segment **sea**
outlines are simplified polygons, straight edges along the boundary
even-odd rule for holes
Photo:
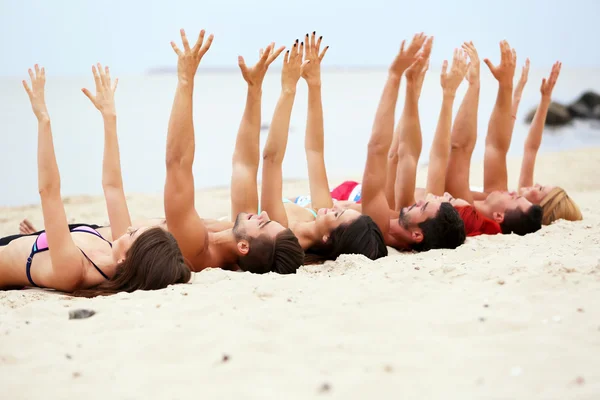
[[[165,150],[167,129],[177,78],[172,74],[148,74],[136,76],[120,76],[116,97],[121,163],[126,194],[155,194],[163,192],[165,177]],[[46,99],[51,119],[56,155],[61,177],[61,195],[102,195],[101,178],[103,147],[103,127],[101,115],[80,90],[85,87],[93,90],[93,80],[91,76],[47,76]],[[355,69],[336,68],[322,71],[326,166],[330,180],[360,176],[364,167],[367,146],[377,106],[387,74],[387,68]],[[230,184],[232,151],[244,107],[246,86],[238,70],[203,70],[201,66],[196,77],[194,100],[194,120],[196,143],[194,171],[196,189],[226,186]],[[22,77],[0,77],[0,206],[15,206],[39,203],[37,184],[37,123],[20,80],[28,77],[25,72]],[[300,79],[292,116],[287,150],[283,167],[284,179],[307,179],[307,167],[304,152],[304,137],[307,109],[307,91],[305,82]],[[600,127],[598,122],[578,121],[566,127],[545,130],[541,152],[600,146]],[[420,116],[423,139],[423,148],[420,163],[427,163],[429,149],[436,126],[442,98],[439,69],[432,68],[427,73],[420,101]],[[572,102],[585,90],[600,91],[600,69],[563,69],[553,94],[554,100],[564,103]],[[529,80],[523,95],[512,139],[510,155],[520,156],[529,127],[524,121],[526,114],[538,104],[540,97],[539,89],[542,78],[548,74],[550,68],[529,71]],[[489,117],[495,101],[497,83],[482,63],[477,145],[473,157],[474,162],[482,159]],[[272,68],[266,77],[263,88],[261,147],[265,142],[268,127],[280,90],[280,71]],[[456,113],[467,87],[466,80],[459,89],[454,107]],[[400,90],[396,119],[400,117],[405,87],[404,83]]]

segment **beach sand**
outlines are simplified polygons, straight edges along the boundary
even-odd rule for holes
[[[192,284],[173,286],[161,291],[126,294],[94,299],[74,299],[62,294],[36,289],[0,292],[0,388],[3,399],[186,399],[209,398],[254,399],[303,399],[314,398],[351,399],[377,398],[402,399],[600,399],[600,179],[600,149],[540,154],[536,170],[536,181],[564,187],[580,206],[585,220],[578,222],[561,221],[525,237],[504,235],[470,238],[458,250],[437,250],[419,254],[394,253],[373,263],[360,256],[345,255],[322,266],[303,266],[296,275],[258,275],[210,269],[194,275]],[[73,197],[66,200],[67,215],[73,221],[103,224],[108,221],[102,197]],[[214,218],[229,214],[228,189],[200,191],[195,199],[203,217]],[[0,235],[15,233],[23,217],[42,227],[40,206],[0,209]],[[127,198],[133,218],[162,216],[162,195],[131,195]],[[307,194],[307,182],[285,182],[284,195]],[[85,320],[69,320],[69,311],[80,308],[96,310],[96,314]],[[515,188],[521,159],[509,159],[510,187]],[[473,165],[472,185],[482,185],[481,163]],[[426,174],[422,168],[418,181],[423,185]],[[332,186],[342,180],[331,179]]]

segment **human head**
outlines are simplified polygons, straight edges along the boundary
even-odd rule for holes
[[[469,237],[481,235],[493,235],[502,233],[501,227],[498,223],[486,217],[475,209],[477,208],[470,205],[455,206],[455,207],[464,223],[466,236]]]
[[[388,254],[382,232],[372,218],[352,209],[334,204],[334,208],[323,208],[318,210],[315,225],[319,241],[306,251],[306,264],[314,264],[321,263],[327,260],[335,260],[342,254],[361,254],[373,261]]]
[[[94,297],[100,295],[108,295],[120,292],[133,292],[137,290],[155,290],[164,288],[171,284],[190,282],[191,272],[187,265],[175,239],[172,234],[159,227],[147,228],[148,227],[130,231],[113,242],[113,257],[116,261],[117,265],[114,276],[109,280],[93,288],[76,291],[73,295],[83,297]]]
[[[420,201],[411,206],[401,209],[399,219],[399,225],[411,234],[411,241],[410,248],[416,251],[426,251],[432,249],[447,248],[454,249],[464,243],[465,237],[465,229],[464,224],[458,213],[450,203],[439,198],[434,198],[427,201]]]
[[[570,221],[582,220],[582,215],[580,210],[576,203],[572,200],[562,188],[558,187],[554,187],[543,199],[540,203],[542,210],[542,224],[547,225],[558,219],[564,219]]]
[[[261,274],[271,272],[286,274],[294,273],[304,262],[304,252],[299,243],[297,238],[290,229],[287,229],[277,222],[270,220],[267,213],[263,211],[260,215],[241,213],[237,217],[232,232],[236,241],[237,249],[240,255],[238,262],[239,267],[244,271]]]
[[[523,187],[519,189],[519,194],[524,197],[533,204],[540,204],[543,199],[556,187],[552,186],[543,186],[539,184],[535,184],[534,186],[527,187]]]

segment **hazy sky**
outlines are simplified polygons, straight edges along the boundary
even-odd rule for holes
[[[178,38],[178,28],[184,27],[191,38],[202,28],[215,34],[215,43],[202,64],[206,66],[235,66],[238,54],[244,55],[249,62],[255,60],[258,49],[271,41],[287,45],[308,31],[316,30],[331,47],[327,57],[327,65],[376,66],[387,65],[402,39],[411,37],[414,32],[422,31],[435,36],[432,62],[437,63],[452,55],[451,50],[465,40],[473,40],[484,58],[498,59],[498,41],[506,38],[517,50],[520,63],[529,55],[534,67],[546,67],[559,58],[566,67],[600,66],[600,53],[598,49],[600,0],[573,0],[566,2],[555,0],[451,0],[403,1],[391,0],[345,1],[305,0],[293,3],[282,0],[220,0],[215,1],[103,0],[0,0],[0,35],[2,43],[2,60],[0,64],[0,76],[25,76],[26,69],[35,62],[41,63],[54,75],[87,75],[91,64],[97,61],[109,64],[117,74],[137,74],[158,66],[173,66],[176,59],[168,42]]]

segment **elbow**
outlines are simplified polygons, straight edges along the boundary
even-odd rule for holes
[[[265,148],[263,152],[263,163],[276,164],[274,165],[282,164],[284,156],[283,152],[276,151],[272,149],[266,148]]]
[[[389,145],[387,145],[378,141],[370,141],[368,145],[368,154],[373,155],[387,155],[387,154],[389,150]]]
[[[38,192],[41,198],[43,198],[54,195],[58,194],[60,197],[60,182],[56,182],[58,183],[41,185],[38,188]]]

